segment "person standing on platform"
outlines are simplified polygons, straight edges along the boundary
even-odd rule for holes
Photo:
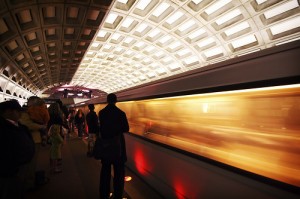
[[[2,153],[1,157],[0,172],[0,199],[19,199],[23,198],[24,194],[24,181],[22,171],[20,171],[21,167],[30,162],[34,156],[35,150],[35,145],[32,137],[27,127],[19,123],[18,121],[21,116],[21,111],[22,109],[19,103],[15,100],[9,100],[11,101],[0,102],[0,133],[1,137],[0,150]]]
[[[44,100],[36,96],[31,96],[28,100],[27,106],[28,105],[27,111],[32,121],[34,121],[34,122],[44,126],[47,126],[48,122],[50,118],[47,107]],[[41,130],[40,131],[40,135],[38,135],[34,134],[34,140],[39,142],[40,138],[38,137],[41,137],[41,142],[42,146],[46,146],[47,138],[47,132],[45,128]]]
[[[74,133],[74,126],[75,126],[74,122],[75,114],[75,110],[73,109],[72,108],[69,112],[68,118],[68,122],[70,133]]]
[[[49,130],[51,126],[55,124],[59,125],[63,128],[67,129],[68,127],[67,123],[65,123],[64,119],[64,115],[60,107],[59,103],[52,103],[48,108],[49,113],[50,117],[50,119],[48,123],[47,128]],[[61,136],[64,137],[63,131],[62,133],[61,131]]]
[[[88,128],[88,147],[87,156],[91,157],[92,155],[93,148],[96,137],[97,135],[98,137],[99,129],[98,117],[94,109],[95,109],[94,104],[88,104],[89,112],[86,116],[86,121]]]
[[[44,101],[40,98],[36,96],[30,96],[27,102],[28,107],[24,109],[19,120],[20,123],[26,126],[29,130],[33,138],[35,145],[35,154],[33,158],[28,165],[25,166],[28,168],[23,168],[28,170],[28,175],[25,177],[26,181],[26,185],[28,190],[32,190],[41,185],[47,184],[49,180],[46,176],[45,169],[38,167],[38,156],[41,149],[42,139],[44,135],[46,140],[46,133],[47,123],[49,119],[49,114]]]
[[[82,137],[84,133],[85,122],[85,118],[84,114],[81,109],[78,109],[78,110],[75,116],[75,120],[74,121],[78,131],[78,137],[81,138],[82,138]]]
[[[62,153],[61,148],[64,140],[63,139],[60,132],[61,130],[61,126],[57,124],[52,124],[49,130],[49,138],[51,143],[50,154],[50,173],[53,174],[62,172],[61,164],[59,164],[59,162],[62,158]]]
[[[59,103],[52,103],[48,108],[49,114],[50,114],[50,118],[47,128],[49,133],[49,130],[50,130],[51,126],[56,125],[60,126],[60,130],[59,132],[61,137],[64,139],[64,135],[63,130],[64,129],[66,124],[64,121],[64,116],[60,108],[60,107]],[[58,158],[55,164],[61,166],[62,164],[62,158]],[[48,132],[48,140],[51,145],[51,141],[50,136]],[[52,160],[50,157],[50,168],[53,164]]]
[[[125,112],[124,112],[116,106],[117,98],[115,94],[112,93],[107,96],[107,101],[108,105],[106,107],[99,111],[100,135],[102,139],[110,139],[116,136],[121,136],[121,148],[122,150],[120,159],[113,161],[108,160],[104,159],[101,159],[102,166],[100,176],[100,183],[99,190],[101,199],[105,199],[109,198],[110,191],[111,169],[111,165],[113,165],[114,173],[113,185],[114,191],[113,195],[114,199],[122,199],[124,188],[125,167],[125,163],[127,160],[125,140],[123,133],[129,132],[129,126],[127,118]]]
[[[67,107],[65,106],[61,100],[58,100],[57,103],[59,104],[61,112],[63,113],[63,124],[65,131],[66,129],[67,135],[69,138],[70,131],[68,123],[68,116],[69,112]]]

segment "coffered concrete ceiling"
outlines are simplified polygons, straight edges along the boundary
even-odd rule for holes
[[[2,90],[9,90],[19,96],[25,97],[29,95],[41,93],[49,88],[67,83],[71,81],[84,55],[110,7],[111,0],[10,0],[0,0],[0,57],[0,70],[2,78],[0,82]],[[10,87],[16,87],[15,89]]]

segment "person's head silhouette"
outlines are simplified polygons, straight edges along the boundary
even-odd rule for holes
[[[107,96],[107,103],[111,104],[115,104],[117,101],[117,96],[113,93],[109,94]]]

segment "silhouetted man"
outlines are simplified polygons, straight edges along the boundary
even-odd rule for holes
[[[114,137],[119,135],[121,138],[121,155],[120,159],[114,161],[103,159],[101,160],[102,166],[100,177],[100,198],[105,199],[109,198],[110,190],[111,169],[111,165],[113,165],[114,171],[114,178],[113,182],[114,192],[114,199],[121,199],[123,194],[124,188],[125,166],[125,162],[127,161],[125,141],[123,133],[128,132],[129,130],[128,120],[127,119],[126,114],[115,105],[117,101],[117,96],[114,94],[109,94],[107,97],[107,101],[108,105],[99,112],[100,130],[100,134],[103,139],[110,139]]]
[[[93,110],[95,109],[94,104],[89,104],[88,106],[89,110],[89,114],[88,112],[86,116],[86,121],[88,128],[88,150],[87,154],[90,158],[92,155],[92,153],[95,140],[99,133],[99,128],[98,117],[95,111]]]

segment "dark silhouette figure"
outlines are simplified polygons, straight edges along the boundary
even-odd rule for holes
[[[98,137],[99,129],[99,124],[97,115],[95,111],[94,110],[95,108],[93,104],[89,104],[88,107],[90,111],[87,113],[86,117],[86,121],[88,128],[88,150],[87,155],[91,157],[92,155],[93,148],[96,137],[97,135]]]
[[[125,162],[127,161],[125,141],[123,133],[129,132],[129,127],[127,118],[125,113],[121,110],[115,105],[117,101],[117,96],[114,94],[109,94],[107,97],[107,101],[108,105],[99,112],[100,130],[100,134],[103,139],[110,139],[116,136],[120,135],[121,139],[121,143],[122,151],[121,156],[119,160],[112,161],[104,159],[101,160],[102,166],[100,176],[100,198],[105,199],[109,198],[110,191],[111,169],[111,165],[113,165],[114,173],[113,185],[114,191],[114,195],[113,193],[115,199],[121,199],[123,194],[124,188],[125,166]]]
[[[2,151],[0,169],[0,199],[8,199],[12,198],[16,199],[23,198],[24,184],[24,177],[26,174],[21,171],[23,166],[31,161],[34,155],[35,151],[35,145],[32,137],[27,127],[23,125],[18,122],[21,116],[21,106],[16,100],[13,100],[0,103],[0,130],[1,139],[0,150]]]
[[[82,137],[84,134],[85,120],[85,116],[81,109],[78,109],[78,110],[75,116],[75,120],[74,121],[78,131],[78,137],[81,138],[82,138]]]
[[[74,133],[75,126],[74,122],[75,116],[75,110],[71,109],[69,112],[68,118],[68,122],[70,133]]]

